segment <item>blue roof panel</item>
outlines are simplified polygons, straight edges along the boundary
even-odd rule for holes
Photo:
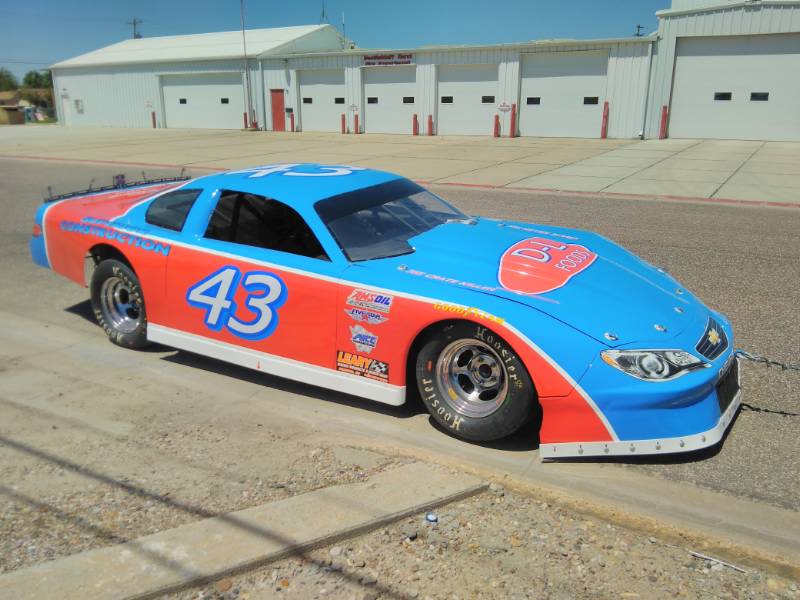
[[[293,206],[310,205],[329,197],[403,178],[399,175],[357,166],[335,165],[324,165],[313,163],[289,163],[253,167],[203,177],[198,180],[207,188],[228,189],[261,195],[281,201]]]

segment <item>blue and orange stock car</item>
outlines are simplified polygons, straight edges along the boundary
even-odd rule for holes
[[[741,402],[731,323],[705,306],[673,278],[596,233],[468,216],[413,182],[393,174],[355,167],[287,163],[233,171],[186,181],[164,181],[71,196],[44,203],[36,216],[31,251],[35,262],[89,288],[95,315],[114,343],[135,348],[154,342],[397,406],[416,388],[434,419],[457,437],[485,441],[507,436],[534,418],[540,421],[540,450],[543,458],[682,452],[713,445],[721,439]]]

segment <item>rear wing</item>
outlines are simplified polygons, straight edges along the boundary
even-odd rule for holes
[[[80,190],[58,195],[52,195],[52,186],[48,186],[47,191],[47,195],[44,199],[44,203],[49,203],[70,198],[78,197],[85,195],[132,188],[142,186],[177,182],[191,180],[190,176],[184,176],[184,170],[182,170],[180,175],[176,177],[149,179],[145,178],[142,172],[143,178],[139,180],[127,182],[124,174],[119,174],[114,176],[112,185],[97,187],[93,187],[94,179],[87,189]]]

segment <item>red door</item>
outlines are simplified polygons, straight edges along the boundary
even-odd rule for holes
[[[272,125],[272,131],[285,131],[285,115],[284,92],[282,89],[272,89],[270,92],[271,105]]]

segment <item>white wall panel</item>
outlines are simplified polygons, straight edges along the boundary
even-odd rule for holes
[[[336,132],[340,130],[340,115],[345,112],[347,105],[345,87],[345,73],[343,69],[311,69],[299,71],[298,77],[299,81],[300,107],[299,123],[302,131]]]
[[[242,77],[241,73],[196,73],[194,74],[170,75],[161,76],[162,97],[164,104],[165,122],[166,128],[242,129],[244,125]]]
[[[413,116],[417,111],[416,66],[377,66],[363,68],[361,72],[364,84],[364,130],[368,133],[387,133],[410,134],[412,130]]]
[[[678,39],[676,65],[671,108],[670,133],[671,137],[731,139],[800,141],[800,33],[750,36],[690,37]],[[769,94],[765,100],[753,99],[752,93]],[[715,99],[715,94],[731,94],[728,99]]]
[[[520,134],[524,136],[565,137],[580,137],[593,138],[600,137],[604,102],[606,101],[608,58],[608,50],[593,51],[536,53],[522,56]]]
[[[657,13],[660,19],[658,32],[660,40],[654,50],[651,70],[646,127],[646,137],[657,137],[659,132],[661,108],[670,104],[673,75],[675,64],[677,40],[684,37],[747,35],[800,32],[800,3],[768,0],[687,12],[665,11]],[[766,61],[762,67],[768,70],[772,66]],[[785,73],[787,78],[797,74]]]
[[[497,114],[498,78],[498,64],[481,65],[475,64],[438,65],[438,94],[437,101],[438,119],[436,123],[437,134],[491,135],[493,130],[493,118]],[[491,98],[487,103],[483,100]]]

